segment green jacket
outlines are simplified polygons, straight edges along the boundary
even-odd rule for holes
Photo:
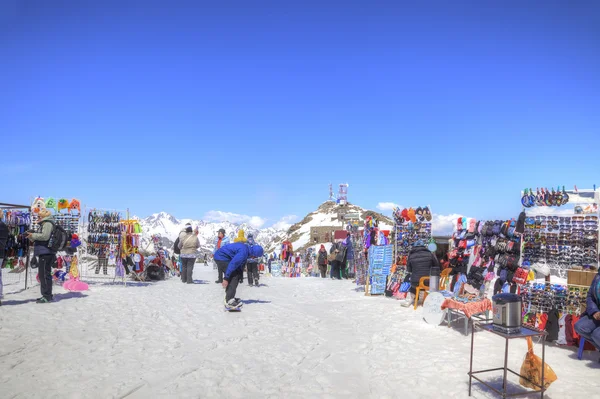
[[[41,232],[32,234],[32,239],[34,242],[34,255],[37,256],[49,254],[54,254],[48,247],[48,242],[50,238],[53,228],[53,223],[41,223],[47,221],[54,222],[54,218],[52,216],[48,216],[40,221],[39,223],[42,227]]]

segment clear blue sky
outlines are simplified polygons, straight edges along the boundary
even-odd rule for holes
[[[515,217],[519,210],[519,191],[526,186],[600,186],[600,1],[453,1],[421,2],[383,1],[211,1],[7,1],[0,4],[0,67],[1,201],[25,202],[37,194],[80,198],[85,205],[129,209],[142,216],[163,210],[180,217],[200,217],[213,210],[260,216],[272,223],[287,214],[304,215],[327,198],[328,183],[350,182],[349,201],[374,209],[382,200],[413,206],[430,203],[437,214],[462,213],[482,218]]]

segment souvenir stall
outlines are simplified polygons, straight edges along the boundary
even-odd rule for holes
[[[117,260],[117,269],[116,273],[120,274],[123,272],[131,275],[132,279],[141,280],[141,275],[144,271],[144,256],[140,253],[139,248],[141,244],[141,235],[142,231],[141,226],[138,220],[128,218],[120,221],[121,232],[120,259]],[[123,270],[119,270],[122,264]]]
[[[523,252],[520,260],[522,267],[529,267],[539,276],[547,277],[545,282],[531,282],[522,288],[521,295],[523,306],[523,323],[547,331],[547,341],[555,341],[558,345],[578,346],[580,342],[579,337],[573,327],[586,307],[586,298],[589,287],[598,270],[599,214],[600,192],[594,190],[567,190],[563,189],[527,189],[522,192],[521,203],[525,211],[523,245]],[[595,350],[591,344],[587,343],[588,347],[582,349]],[[558,280],[552,284],[551,279]]]
[[[73,199],[60,198],[58,201],[51,197],[46,198],[38,197],[33,202],[31,208],[31,230],[35,232],[41,232],[41,227],[39,224],[39,212],[44,209],[50,211],[57,226],[59,226],[65,231],[68,240],[63,249],[57,252],[57,259],[53,273],[54,279],[54,283],[61,285],[67,290],[72,291],[84,291],[88,289],[88,285],[80,280],[80,272],[79,263],[81,243],[80,238],[82,229],[81,216],[81,204],[79,200]],[[35,277],[39,283],[39,275]]]
[[[354,252],[353,263],[353,270],[349,270],[349,276],[354,278],[357,285],[362,287],[366,285],[367,271],[368,273],[367,262],[367,257],[364,256],[365,240],[364,232],[367,227],[374,229],[376,224],[371,217],[367,217],[368,222],[365,222],[365,227],[361,232],[359,222],[357,219],[352,221],[347,224],[346,229],[351,234],[352,246]],[[370,231],[369,236],[370,238]],[[317,274],[318,276],[318,269]]]
[[[360,233],[356,227],[352,226],[351,234],[357,241],[353,241],[355,252],[355,266],[356,284],[360,287],[364,286],[366,292],[371,294],[370,283],[370,272],[374,270],[379,270],[379,267],[374,269],[370,263],[370,249],[375,246],[388,245],[389,243],[388,232],[379,231],[378,220],[368,215],[365,219],[363,232],[361,238]],[[379,276],[375,278],[376,282],[380,283],[381,277]],[[361,253],[358,252],[359,248]]]
[[[281,275],[285,277],[290,276],[290,275],[294,269],[294,258],[293,247],[290,241],[284,241],[281,246],[281,251],[280,258],[282,265],[281,271]]]
[[[369,247],[368,258],[368,266],[369,264],[367,282],[365,288],[365,294],[369,296],[376,295],[383,295],[385,292],[387,281],[393,261],[393,245],[372,245]]]
[[[87,235],[87,243],[86,247],[88,266],[82,268],[82,279],[88,281],[115,282],[118,277],[124,283],[125,281],[122,271],[122,263],[117,269],[117,265],[121,251],[121,221],[123,218],[123,212],[116,210],[99,209],[93,208],[87,212],[87,221],[86,225]]]
[[[0,219],[7,225],[8,231],[8,236],[3,261],[0,265],[0,284],[4,286],[0,288],[0,295],[10,293],[17,292],[28,287],[28,278],[30,241],[27,239],[26,234],[30,227],[30,210],[28,205],[23,205],[0,203]]]
[[[394,263],[387,284],[386,291],[386,295],[393,296],[398,299],[402,299],[406,297],[410,285],[407,281],[407,275],[406,266],[409,253],[415,243],[419,241],[426,245],[431,245],[430,250],[435,251],[435,242],[432,237],[432,214],[429,206],[423,207],[403,209],[395,208],[393,212],[394,222],[394,237],[393,241],[394,253]]]

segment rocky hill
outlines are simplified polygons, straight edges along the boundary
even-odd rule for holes
[[[364,209],[354,204],[339,205],[334,202],[329,201],[322,204],[314,211],[305,216],[303,220],[293,225],[282,235],[278,235],[266,248],[267,252],[277,251],[281,248],[281,243],[286,240],[292,243],[294,250],[301,250],[316,245],[320,245],[322,242],[315,242],[311,238],[311,227],[331,227],[340,230],[345,229],[346,223],[343,218],[343,214],[353,214],[357,215],[362,225],[366,217],[370,216],[376,218],[379,222],[380,228],[385,229],[392,229],[393,225],[393,221],[389,218],[379,213]],[[323,241],[321,238],[317,241]]]

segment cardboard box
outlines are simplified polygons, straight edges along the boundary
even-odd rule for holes
[[[590,286],[592,283],[594,279],[597,274],[596,272],[586,271],[588,272],[583,272],[585,278],[581,278],[581,285]]]
[[[585,276],[580,275],[584,272],[578,270],[567,270],[568,276],[568,285],[583,285],[580,283],[582,278],[584,279],[583,281],[585,282]]]

